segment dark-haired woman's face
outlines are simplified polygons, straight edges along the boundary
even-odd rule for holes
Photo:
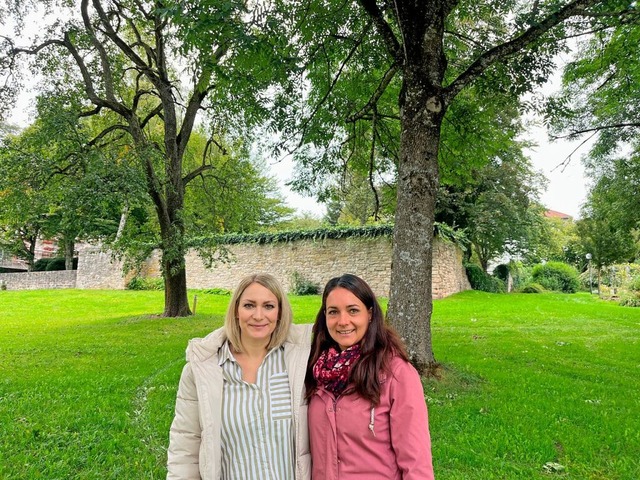
[[[339,346],[342,351],[360,342],[364,337],[367,331],[371,317],[371,313],[366,307],[361,300],[350,291],[344,288],[339,287],[334,289],[327,295],[325,311],[327,327],[329,333],[331,337]]]

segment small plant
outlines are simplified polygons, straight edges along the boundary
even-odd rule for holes
[[[320,291],[320,287],[316,284],[309,280],[305,278],[298,272],[294,271],[291,276],[291,288],[290,292],[295,295],[317,295]]]
[[[202,293],[214,295],[229,296],[231,295],[231,291],[227,289],[221,288],[219,288],[215,287],[217,288],[204,289]]]
[[[545,292],[545,288],[541,285],[539,283],[531,282],[522,287],[519,291],[522,293],[532,293],[536,294],[543,293]]]
[[[126,285],[126,289],[131,290],[164,290],[164,280],[161,278],[146,278],[138,276],[134,276]]]
[[[566,293],[573,293],[577,292],[580,286],[579,276],[577,270],[573,267],[567,264],[560,262],[549,262],[545,264],[539,264],[533,267],[532,274],[532,280],[541,285],[548,290]]]

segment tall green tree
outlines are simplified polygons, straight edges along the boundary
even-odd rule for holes
[[[465,2],[453,0],[282,1],[274,3],[281,8],[281,15],[273,20],[275,25],[286,30],[287,54],[301,56],[299,78],[308,96],[300,100],[301,109],[280,127],[284,134],[298,135],[300,167],[308,179],[317,180],[337,167],[330,160],[357,135],[359,122],[368,122],[376,145],[385,145],[382,139],[386,132],[393,142],[393,131],[397,132],[397,199],[388,318],[406,341],[412,360],[420,370],[437,366],[432,348],[430,322],[432,307],[432,251],[436,197],[440,179],[439,161],[444,118],[459,97],[474,86],[485,86],[484,93],[505,92],[522,93],[545,81],[553,67],[552,57],[564,47],[563,38],[594,27],[602,16],[635,9],[634,2],[605,2],[594,0],[553,1],[528,4],[517,2]],[[288,94],[274,97],[275,112],[299,105]],[[327,147],[319,156],[312,146],[319,141]]]
[[[210,125],[219,127],[241,110],[242,102],[234,95],[242,84],[249,91],[258,87],[261,79],[238,73],[246,64],[247,50],[258,51],[252,62],[258,63],[259,49],[251,41],[252,20],[243,1],[215,2],[211,4],[160,3],[147,1],[122,3],[108,0],[81,0],[76,2],[3,2],[1,10],[13,13],[18,20],[26,9],[34,5],[43,6],[58,14],[58,20],[42,30],[42,39],[27,47],[17,46],[11,38],[2,37],[0,59],[3,77],[12,81],[16,63],[23,57],[32,55],[34,68],[45,75],[47,84],[64,88],[67,84],[82,89],[84,99],[79,116],[104,115],[111,119],[89,144],[96,145],[111,142],[130,145],[128,155],[137,161],[145,176],[147,192],[153,203],[160,234],[161,262],[165,285],[164,316],[182,316],[190,314],[188,301],[184,258],[187,246],[184,206],[186,186],[214,166],[206,161],[189,170],[184,166],[184,156],[200,113],[206,110],[213,119]],[[5,82],[0,92],[3,100],[15,93],[15,84]],[[198,47],[183,42],[192,38],[197,31]]]

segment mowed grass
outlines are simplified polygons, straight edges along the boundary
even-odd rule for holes
[[[587,295],[495,295],[478,292],[465,292],[434,303],[433,341],[436,357],[442,364],[441,377],[424,381],[429,408],[436,479],[640,479],[640,310],[607,303]],[[197,314],[185,319],[165,319],[155,315],[163,310],[163,292],[51,290],[45,291],[0,291],[0,479],[164,479],[169,426],[172,419],[176,391],[188,338],[203,336],[222,323],[229,297],[190,292],[198,295]],[[297,322],[312,322],[321,300],[318,296],[291,298]]]

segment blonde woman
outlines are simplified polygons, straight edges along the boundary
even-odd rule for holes
[[[187,350],[187,362],[182,373],[177,395],[174,420],[171,426],[168,454],[168,480],[263,480],[268,479],[291,480],[310,480],[311,463],[308,443],[307,410],[304,394],[305,369],[310,349],[311,325],[293,325],[291,307],[281,284],[272,275],[260,273],[243,278],[235,290],[229,305],[224,326],[203,338],[190,340]]]

